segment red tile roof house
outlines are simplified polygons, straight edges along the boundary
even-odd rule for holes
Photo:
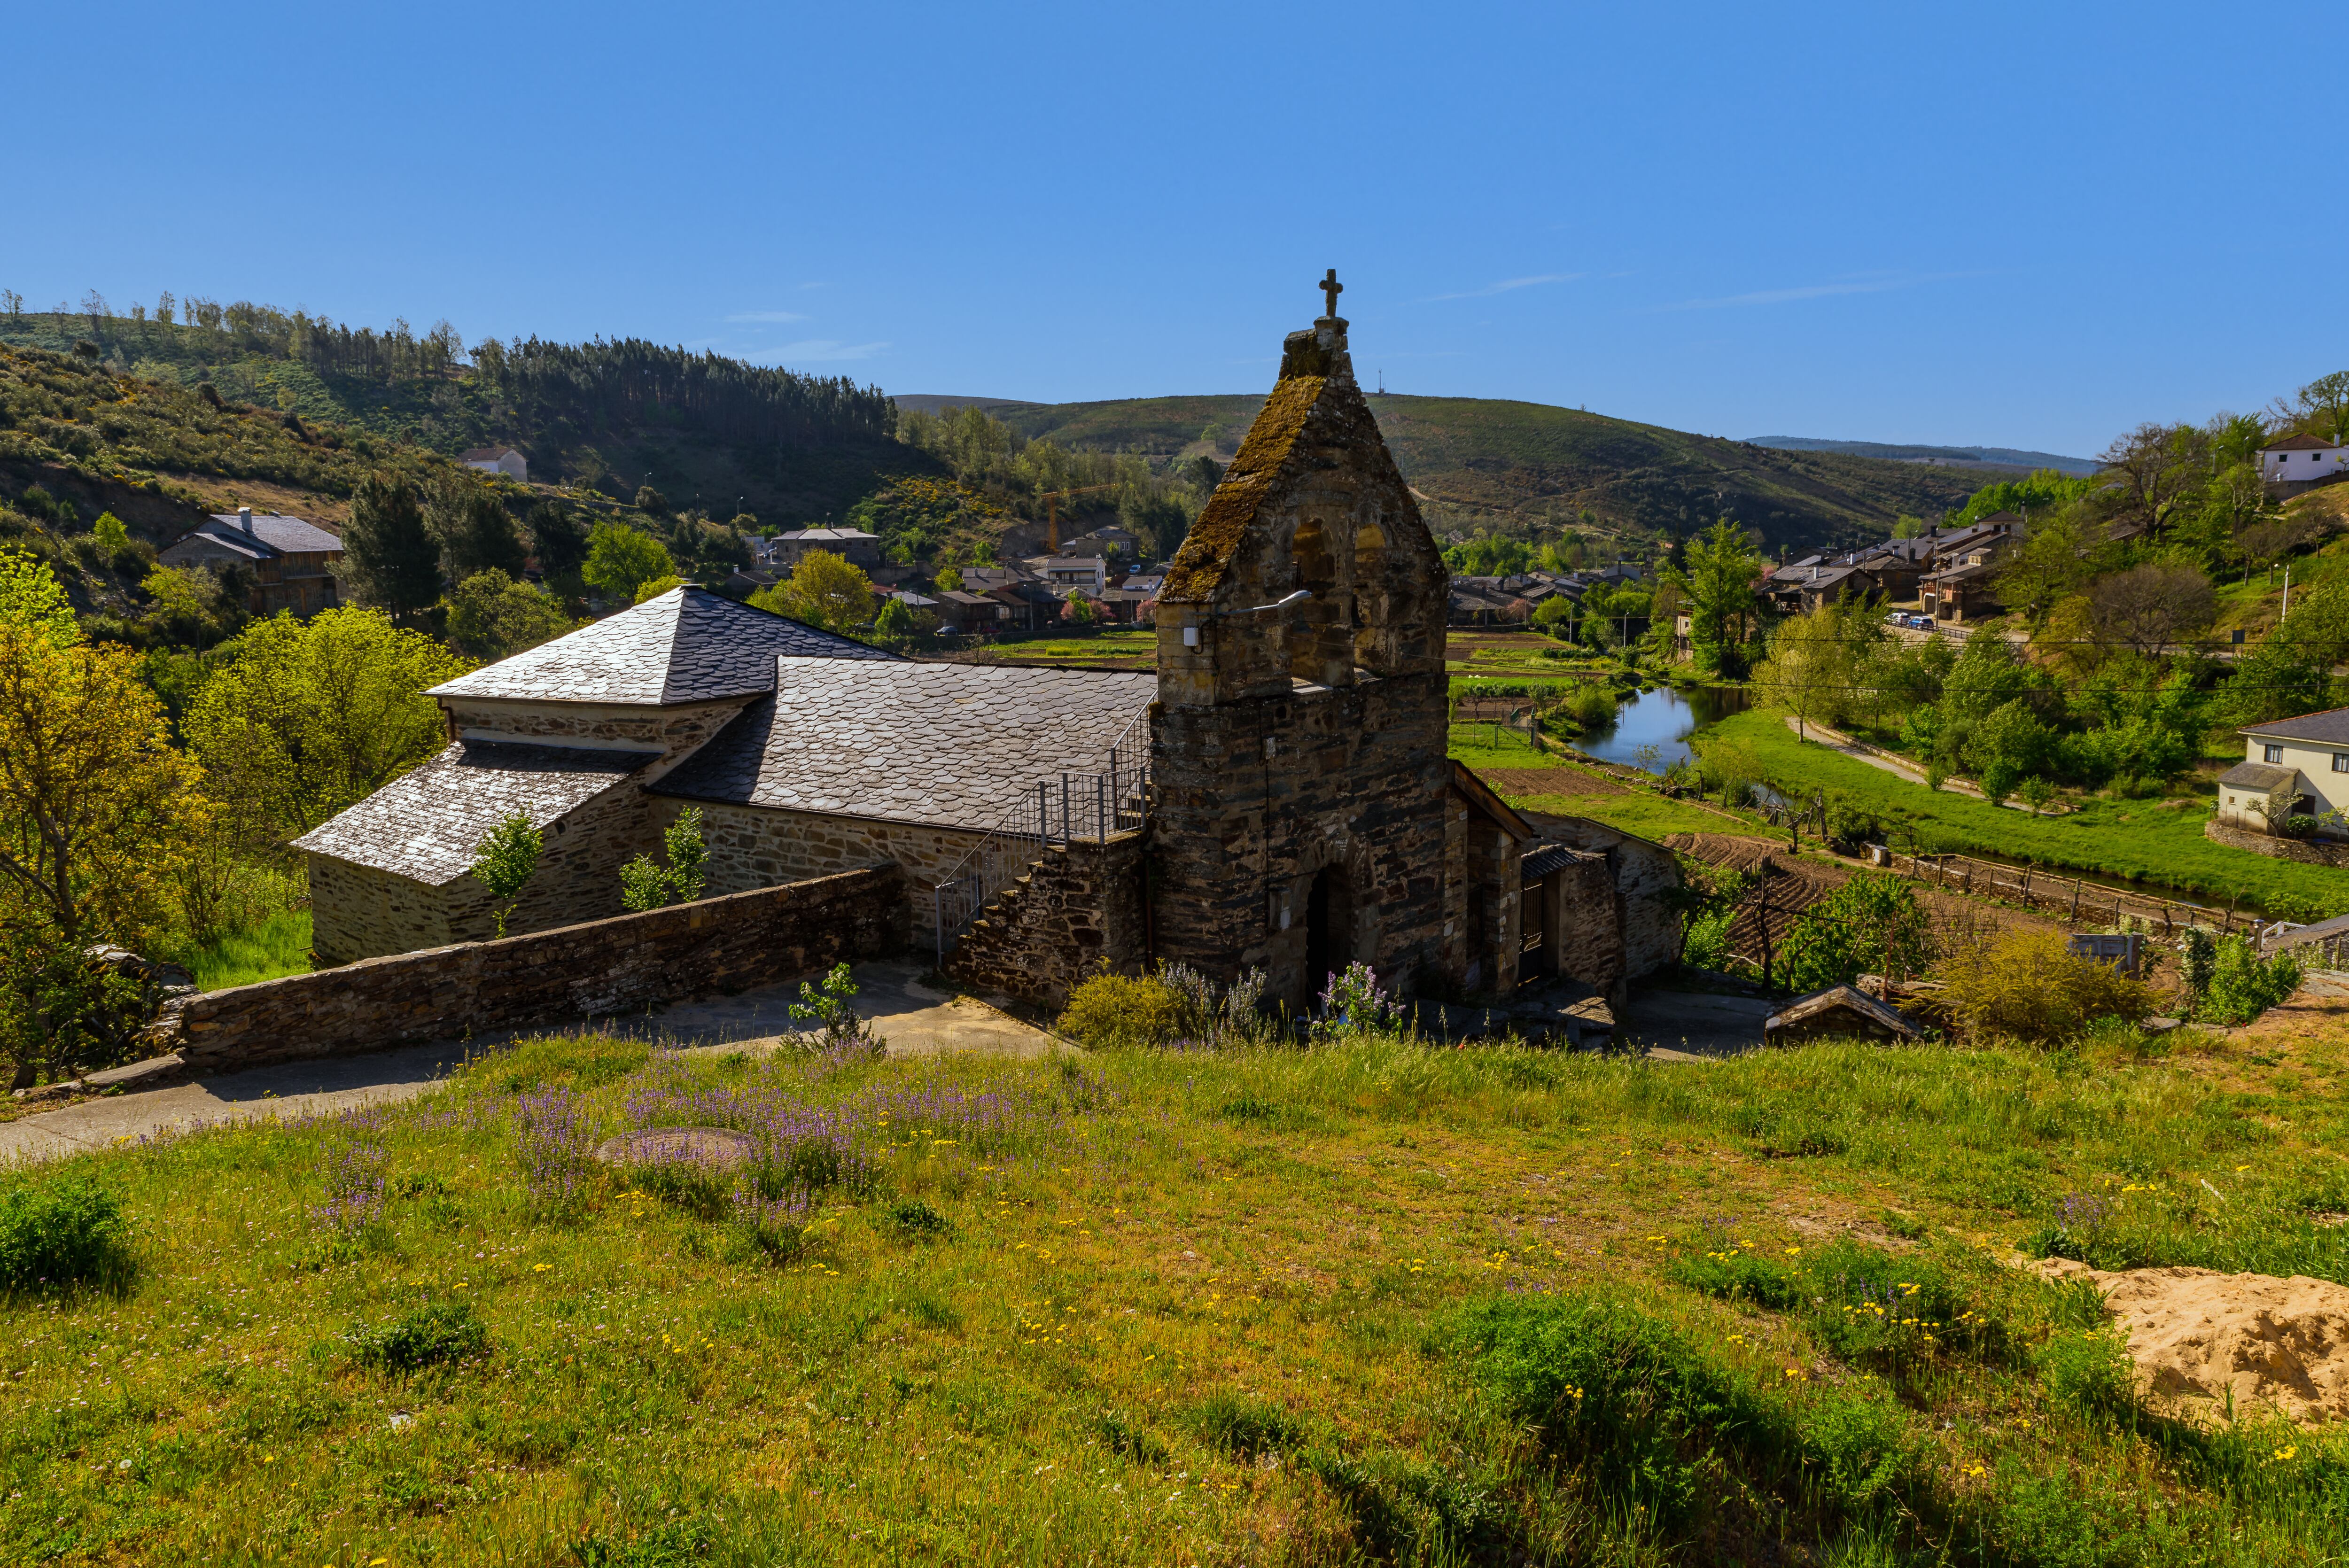
[[[256,616],[288,611],[305,617],[338,603],[338,587],[331,568],[344,553],[340,538],[304,520],[287,515],[255,512],[242,507],[235,514],[214,514],[158,553],[160,563],[173,567],[213,566],[243,569],[251,575],[247,609]]]
[[[663,829],[688,806],[701,808],[709,851],[708,895],[740,892],[895,860],[919,890],[913,913],[917,940],[930,933],[930,888],[1009,817],[1032,802],[1038,780],[1080,776],[1109,773],[1112,748],[1125,743],[1131,769],[1148,741],[1131,738],[1155,690],[1154,675],[918,663],[688,586],[432,689],[453,738],[437,757],[295,841],[309,859],[316,953],[329,965],[492,935],[487,890],[469,873],[481,839],[518,810],[542,832],[545,851],[507,929],[515,934],[621,913],[619,867],[640,852],[657,852]]]

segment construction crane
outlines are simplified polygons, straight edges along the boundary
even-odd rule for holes
[[[1113,482],[1070,489],[1043,494],[1040,498],[1048,502],[1048,553],[1057,553],[1059,547],[1057,519],[1057,500],[1062,498],[1105,490],[1118,490],[1122,485]]]

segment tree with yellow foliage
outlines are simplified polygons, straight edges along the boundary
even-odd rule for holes
[[[867,573],[843,557],[823,550],[809,550],[797,564],[789,581],[751,596],[749,603],[843,635],[873,619],[874,592]]]

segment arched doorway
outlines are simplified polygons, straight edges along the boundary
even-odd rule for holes
[[[1331,865],[1316,873],[1307,900],[1305,980],[1309,1004],[1318,1001],[1333,974],[1343,970],[1352,960],[1352,901],[1350,879],[1341,866]]]

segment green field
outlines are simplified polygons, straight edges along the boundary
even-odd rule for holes
[[[476,1062],[424,1101],[297,1124],[213,1130],[77,1160],[63,1171],[119,1200],[132,1231],[106,1285],[0,1296],[10,1377],[0,1384],[0,1555],[12,1562],[359,1564],[1681,1563],[2318,1563],[2349,1548],[2349,1436],[2257,1424],[2204,1438],[2139,1408],[2091,1308],[1995,1261],[2075,1190],[2128,1192],[2107,1242],[2153,1260],[2349,1278],[2343,1240],[2302,1212],[2340,1206],[2341,1101],[2307,1083],[2343,1067],[2331,1035],[2277,1065],[2193,1037],[2154,1056],[2132,1037],[2089,1047],[2095,1072],[2033,1054],[1823,1045],[1698,1066],[1374,1039],[1298,1050],[1102,1054],[1064,1061],[910,1060],[826,1069],[806,1058],[660,1057],[608,1037],[533,1042]],[[627,1126],[715,1122],[752,1132],[781,1202],[683,1168],[621,1184],[579,1156]],[[1854,1282],[1883,1280],[1928,1329],[1854,1317]],[[11,1213],[46,1176],[0,1177]]]
[[[1775,830],[1756,816],[1669,799],[1642,788],[1631,787],[1608,792],[1547,792],[1510,788],[1499,790],[1510,804],[1530,811],[1586,817],[1654,841],[1676,831],[1768,834]],[[1537,754],[1523,733],[1488,724],[1461,724],[1451,726],[1448,755],[1482,774],[1494,769],[1541,769],[1596,777],[1600,776],[1552,748]]]
[[[1726,718],[1705,732],[1709,737],[1750,747],[1769,783],[1789,794],[1820,789],[1841,795],[1886,820],[1896,848],[1908,849],[1911,833],[1921,851],[1989,853],[2049,866],[2180,888],[2206,902],[2233,901],[2303,918],[2312,908],[2333,914],[2349,910],[2349,872],[2276,860],[2212,843],[2201,835],[2209,802],[2089,799],[2065,816],[2040,817],[1944,791],[1932,791],[1820,746],[1798,741],[1778,712],[1755,710]]]

